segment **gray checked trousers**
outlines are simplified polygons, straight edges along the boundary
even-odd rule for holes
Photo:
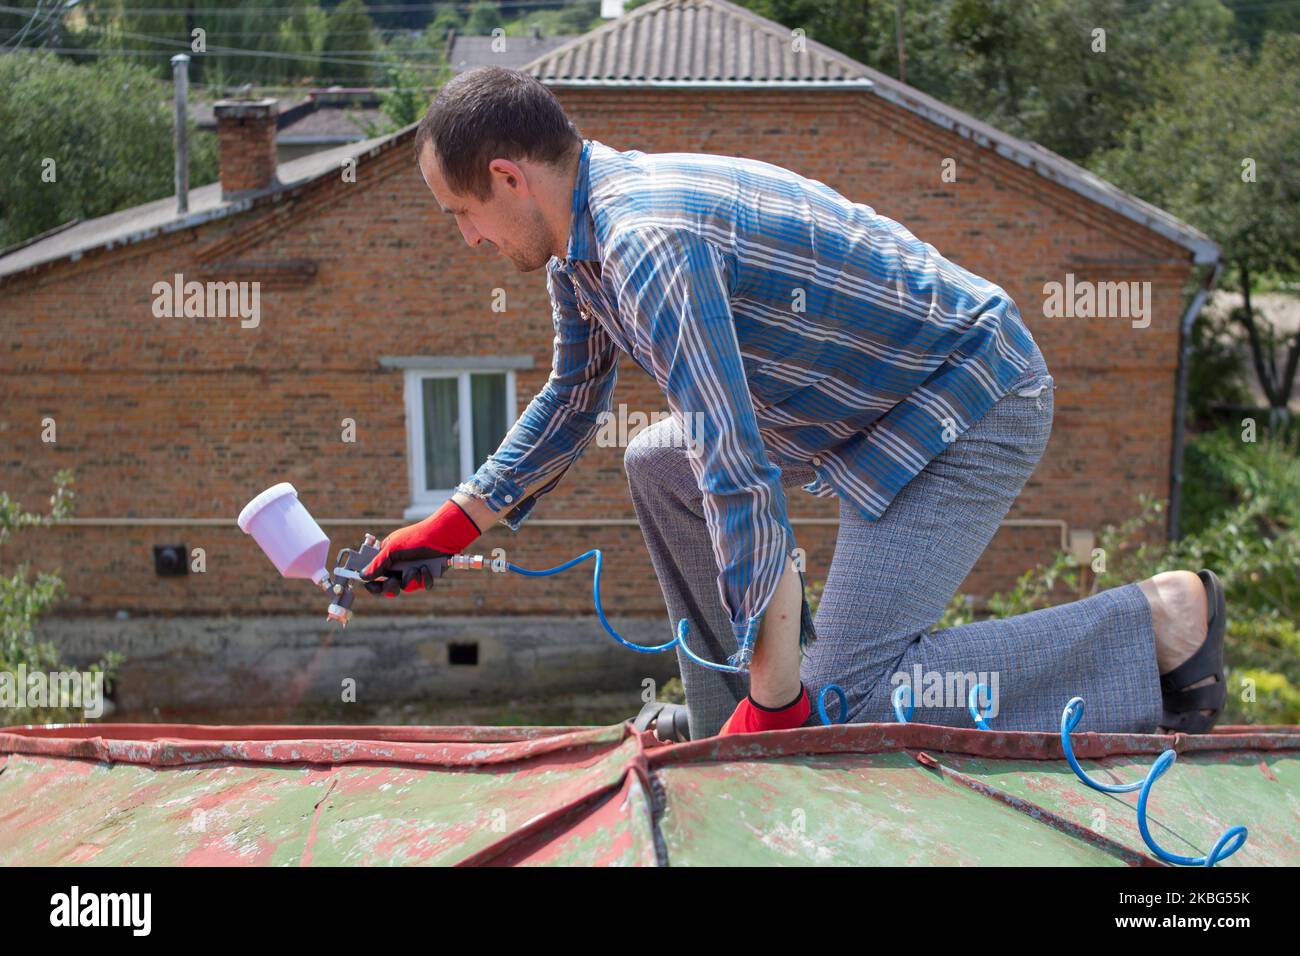
[[[891,698],[897,684],[908,683],[916,697],[911,721],[971,728],[966,692],[977,681],[990,687],[988,725],[997,730],[1058,731],[1062,710],[1073,696],[1083,697],[1087,706],[1078,731],[1151,733],[1157,728],[1162,712],[1152,616],[1146,598],[1135,583],[1117,587],[1074,602],[1013,617],[933,631],[954,593],[982,554],[1046,448],[1052,424],[1054,383],[1039,352],[1011,390],[900,491],[879,520],[872,522],[842,499],[835,550],[801,667],[801,677],[814,703],[808,725],[820,724],[815,699],[825,684],[839,684],[848,698],[847,722],[895,721]],[[671,415],[636,434],[625,452],[625,468],[636,513],[666,601],[670,624],[688,618],[690,647],[706,659],[722,663],[738,648],[718,590],[716,566],[701,499],[679,422]],[[704,669],[678,652],[693,740],[715,734],[749,689],[746,676]],[[782,467],[782,482],[788,491],[816,477],[805,464]],[[839,704],[828,695],[827,711],[836,718]]]

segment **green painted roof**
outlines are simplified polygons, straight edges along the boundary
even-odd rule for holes
[[[0,863],[128,865],[411,865],[542,864],[693,865],[1139,865],[1155,863],[1137,831],[1134,794],[1106,795],[1087,788],[1068,768],[1056,734],[984,731],[919,724],[845,725],[666,744],[623,724],[592,728],[388,727],[247,727],[180,725],[83,725],[0,730]],[[1074,751],[1093,777],[1121,783],[1141,778],[1159,753],[1172,746],[1179,759],[1153,787],[1147,815],[1163,846],[1176,853],[1202,856],[1227,827],[1245,824],[1251,833],[1244,847],[1220,866],[1300,864],[1295,812],[1300,802],[1300,727],[1227,727],[1205,736],[1073,734]]]

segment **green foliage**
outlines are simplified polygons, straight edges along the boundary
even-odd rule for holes
[[[1182,64],[1200,45],[1225,43],[1233,36],[1234,18],[1219,0],[1156,0],[1138,5],[1123,0],[910,0],[904,6],[904,61],[906,82],[1003,130],[1037,142],[1077,162],[1114,145],[1128,125],[1131,112],[1158,103],[1162,91],[1151,82],[1161,64]],[[898,77],[897,3],[888,0],[741,0],[743,5],[894,77]],[[1105,52],[1095,49],[1094,29],[1105,29]]]
[[[1223,580],[1232,613],[1282,614],[1293,618],[1300,613],[1300,579],[1295,572],[1300,563],[1300,536],[1292,519],[1274,504],[1273,498],[1259,495],[1225,511],[1196,535],[1187,535],[1175,543],[1165,543],[1158,534],[1139,534],[1158,529],[1164,510],[1163,503],[1144,499],[1142,514],[1117,528],[1108,528],[1098,537],[1098,544],[1106,553],[1106,571],[1098,575],[1095,589],[1100,590],[1148,577],[1165,570],[1211,568]]]
[[[401,129],[421,119],[428,107],[432,95],[425,86],[426,79],[429,75],[426,71],[414,69],[409,66],[398,66],[387,71],[387,86],[380,91],[381,108],[388,120],[388,127],[370,135],[377,135]]]
[[[1267,501],[1282,522],[1300,528],[1300,428],[1293,424],[1288,432],[1271,437],[1258,428],[1255,442],[1244,440],[1246,430],[1238,425],[1197,436],[1189,442],[1185,453],[1184,474],[1185,493],[1181,524],[1187,534],[1196,536],[1220,520],[1232,509],[1251,502]]]
[[[75,219],[88,219],[169,195],[174,189],[173,114],[157,83],[145,69],[127,63],[104,61],[80,67],[47,53],[21,52],[0,56],[0,222],[0,248]],[[201,136],[191,127],[190,174],[192,186],[213,181],[218,176],[215,138]],[[48,159],[54,162],[54,182],[43,181]]]
[[[505,22],[498,5],[488,0],[480,0],[471,7],[465,26],[465,33],[472,35],[490,35],[493,29],[504,26]]]
[[[464,32],[464,19],[458,11],[457,5],[450,3],[439,3],[434,6],[434,18],[426,30],[427,35],[437,37],[440,41],[445,39],[447,30],[455,29],[459,32]]]
[[[529,35],[535,27],[545,36],[574,35],[585,33],[604,22],[600,16],[600,6],[598,2],[569,3],[558,9],[539,10],[527,13],[506,27],[507,35]],[[628,9],[625,5],[625,16]]]
[[[1234,616],[1230,612],[1227,632],[1229,693],[1221,723],[1292,724],[1300,722],[1300,659],[1300,632],[1295,621],[1277,614],[1261,614]]]
[[[1285,420],[1300,358],[1300,335],[1280,336],[1252,303],[1252,288],[1260,278],[1293,280],[1300,275],[1300,109],[1300,35],[1269,34],[1255,55],[1239,50],[1202,49],[1184,63],[1157,72],[1155,82],[1161,93],[1159,102],[1138,112],[1116,148],[1097,157],[1094,167],[1099,174],[1202,229],[1220,244],[1229,267],[1228,278],[1239,283],[1245,303],[1230,317],[1249,337],[1256,379],[1273,407],[1273,420]]]
[[[374,66],[360,61],[373,59],[373,54],[377,46],[373,24],[361,0],[344,0],[329,15],[321,51],[324,58],[322,62],[337,79],[339,85],[363,87],[371,85]]]
[[[191,77],[194,82],[212,84],[218,75],[234,85],[249,83],[264,85],[290,82],[316,74],[326,19],[316,0],[216,0],[84,0],[77,7],[82,18],[67,22],[65,37],[60,45],[73,45],[102,51],[105,59],[124,59],[149,68],[159,79],[170,77],[169,57],[179,52],[192,53]],[[194,47],[195,30],[202,30],[203,50]],[[269,4],[277,10],[274,16],[266,15]],[[249,56],[246,50],[268,55]]]
[[[1262,2],[1258,0],[1223,0],[1224,5],[1232,11],[1234,16],[1234,36],[1254,49],[1258,48],[1269,33],[1300,33],[1300,8],[1293,4],[1278,2]]]
[[[256,61],[250,81],[264,83],[286,83],[308,78],[320,81],[334,76],[333,66],[321,62],[320,57],[327,33],[329,16],[314,3],[299,4],[294,14],[280,21],[275,29],[274,45],[275,52],[295,55],[295,59],[273,59]],[[202,58],[200,77],[208,82],[218,91],[224,90],[231,72],[243,82],[248,73],[248,65],[228,63],[235,57],[206,57]],[[239,37],[239,46],[244,42],[245,37]]]
[[[1237,338],[1233,324],[1228,319],[1215,319],[1203,310],[1193,324],[1191,335],[1191,359],[1188,374],[1188,392],[1189,412],[1193,423],[1209,422],[1218,406],[1246,406],[1253,400],[1246,383],[1246,372],[1237,349]]]
[[[951,7],[946,34],[952,68],[946,79],[955,103],[1002,129],[1033,140],[1078,163],[1115,143],[1129,125],[1132,112],[1159,103],[1162,91],[1152,83],[1153,70],[1161,64],[1181,64],[1199,45],[1222,43],[1229,37],[1232,18],[1217,0],[1160,0],[1137,7],[1123,0],[1043,0],[1030,4],[1007,0],[957,0]]]
[[[371,137],[381,135],[401,129],[422,118],[435,92],[449,77],[451,72],[444,57],[441,42],[436,40],[433,31],[429,30],[417,37],[397,37],[384,50],[380,79],[381,87],[379,94],[382,109],[387,122],[367,128],[366,134]]]
[[[1228,262],[1245,265],[1251,274],[1276,273],[1295,275],[1300,269],[1300,109],[1300,36],[1274,35],[1265,40],[1257,57],[1204,47],[1176,67],[1159,70],[1154,80],[1160,92],[1159,101],[1137,113],[1116,149],[1098,157],[1093,169],[1098,173],[1203,230],[1221,244]],[[1254,161],[1254,181],[1247,180],[1248,161]]]
[[[36,641],[34,627],[37,618],[51,608],[63,592],[62,582],[58,576],[43,572],[30,579],[28,563],[19,563],[11,575],[0,574],[0,671],[14,673],[23,666],[28,673],[56,671],[62,668],[57,651],[50,643]],[[55,491],[50,500],[49,514],[29,512],[4,492],[0,492],[0,554],[19,530],[35,527],[47,527],[70,516],[74,494],[71,490],[73,475],[62,469],[54,478]],[[66,706],[60,706],[35,709],[10,709],[0,712],[0,724],[11,725],[26,723],[69,722],[81,720],[81,712]],[[92,672],[104,672],[106,689],[123,659],[117,653],[111,652],[87,669]]]
[[[664,702],[682,704],[686,702],[684,687],[680,677],[673,677],[666,681],[659,689],[656,700]]]

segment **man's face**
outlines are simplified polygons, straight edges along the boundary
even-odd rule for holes
[[[552,256],[552,239],[524,169],[509,159],[493,160],[490,167],[493,194],[484,202],[471,195],[461,195],[453,192],[443,176],[432,144],[426,144],[420,156],[419,165],[426,183],[443,211],[453,215],[467,244],[474,248],[485,242],[511,261],[520,272],[530,272],[544,267]]]

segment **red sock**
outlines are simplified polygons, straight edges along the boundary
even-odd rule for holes
[[[749,696],[743,699],[719,731],[720,735],[790,729],[802,726],[810,715],[810,704],[806,689],[801,683],[800,695],[793,701],[782,708],[766,708],[759,705]]]

